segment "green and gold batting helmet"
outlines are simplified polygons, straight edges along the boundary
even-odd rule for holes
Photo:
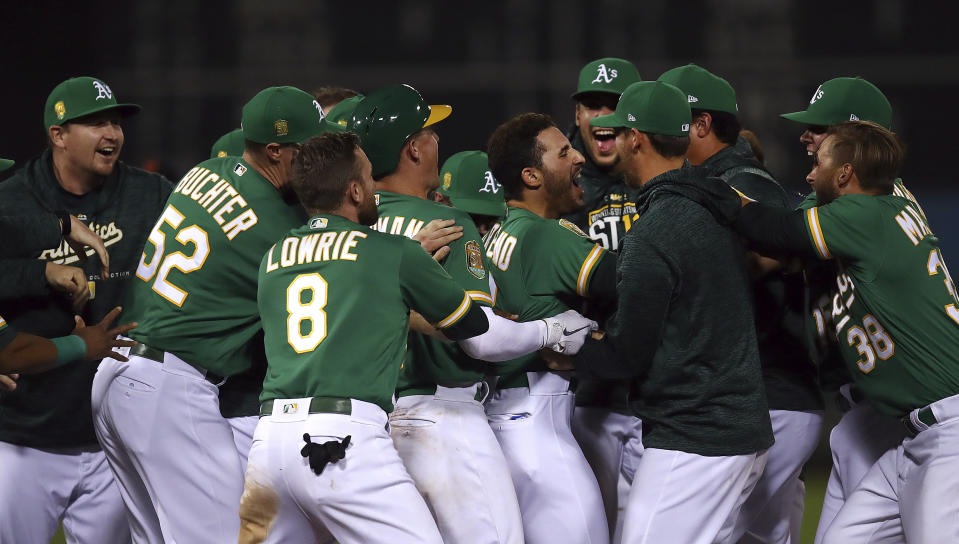
[[[360,136],[363,149],[372,164],[372,176],[378,177],[392,172],[398,164],[400,152],[409,137],[421,129],[445,119],[452,111],[449,105],[428,105],[417,90],[406,84],[395,84],[373,91],[357,104],[347,128]]]

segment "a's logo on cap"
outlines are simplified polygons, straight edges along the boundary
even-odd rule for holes
[[[501,186],[495,179],[491,171],[486,171],[484,175],[485,183],[483,187],[479,189],[479,192],[483,192],[487,193],[491,192],[495,194],[497,193]]]
[[[280,119],[274,122],[274,132],[276,136],[287,136],[289,132],[288,125],[288,121]]]
[[[54,106],[54,110],[56,114],[58,120],[62,120],[66,114],[66,110],[65,105],[63,101],[57,101]]]
[[[696,97],[692,95],[687,95],[688,101],[690,103],[694,103],[699,101],[700,100]]]
[[[813,96],[810,101],[810,104],[812,104],[823,97],[823,94],[822,85],[820,85],[815,92]]]
[[[328,224],[328,218],[318,217],[312,219],[309,224],[310,229],[319,229],[326,228]]]
[[[629,113],[631,114],[627,114],[627,120],[631,122],[635,122],[636,121],[636,117],[633,114]]]
[[[618,70],[614,69],[607,69],[604,63],[600,63],[597,68],[597,77],[590,83],[611,83],[618,75]]]
[[[105,84],[99,81],[94,80],[93,85],[99,93],[95,99],[95,100],[106,99],[112,99],[113,95],[112,90]]]
[[[850,121],[858,121],[861,119],[854,114],[850,114]]]
[[[319,120],[321,121],[325,118],[325,114],[321,106],[317,100],[313,100],[313,104],[317,110],[319,115]]]
[[[689,130],[690,124],[686,123],[688,124],[682,124],[681,131],[684,132],[688,132]]]
[[[443,177],[443,187],[444,189],[448,189],[450,188],[452,176],[450,172],[446,172]]]

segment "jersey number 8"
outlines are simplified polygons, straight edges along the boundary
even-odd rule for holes
[[[325,338],[327,334],[327,325],[326,314],[324,310],[328,299],[328,284],[320,274],[313,273],[298,275],[291,283],[287,289],[286,303],[288,315],[287,323],[288,343],[298,353],[305,353],[314,350]],[[303,333],[304,321],[309,323],[309,332]],[[304,301],[304,295],[309,292],[308,298]]]
[[[185,246],[191,242],[194,246],[194,252],[189,257],[179,251],[165,255],[166,235],[161,231],[162,224],[167,224],[177,231],[185,218],[172,204],[166,208],[148,237],[148,241],[154,245],[153,257],[148,264],[146,253],[142,254],[136,273],[137,277],[148,282],[156,276],[152,289],[180,308],[189,294],[166,280],[170,272],[174,268],[185,274],[201,269],[210,251],[207,233],[195,224],[178,231],[174,239]]]

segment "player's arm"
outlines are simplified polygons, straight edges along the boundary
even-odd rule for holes
[[[4,236],[4,243],[2,247],[2,256],[21,257],[27,256],[37,248],[53,248],[60,244],[62,233],[61,221],[53,213],[47,214],[25,215],[0,215],[0,231]]]
[[[0,373],[31,373],[40,372],[81,360],[96,360],[108,357],[123,361],[128,359],[112,350],[118,347],[128,347],[137,344],[131,340],[117,340],[117,336],[123,334],[136,327],[136,323],[110,327],[122,309],[118,307],[112,310],[98,325],[87,327],[79,319],[78,326],[71,335],[50,339],[15,331],[0,320]]]
[[[542,295],[575,293],[582,297],[587,297],[594,293],[603,297],[615,296],[615,258],[604,248],[588,239],[581,231],[577,232],[576,227],[568,223],[550,221],[540,223],[526,233],[523,243],[523,252],[519,255],[523,264],[524,282],[531,295]],[[602,279],[597,276],[598,271],[602,274]],[[611,276],[613,283],[608,281]]]
[[[574,360],[578,375],[583,378],[616,379],[628,378],[644,373],[651,363],[661,340],[671,297],[678,279],[676,268],[665,254],[654,246],[642,241],[635,241],[624,246],[619,257],[622,277],[619,286],[617,311],[609,321],[608,331],[602,339],[588,339]]]

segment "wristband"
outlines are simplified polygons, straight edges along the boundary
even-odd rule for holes
[[[87,347],[83,339],[78,336],[70,334],[66,336],[50,339],[57,349],[57,357],[54,363],[54,367],[59,367],[85,358]]]
[[[72,228],[72,224],[70,216],[65,210],[59,210],[54,212],[54,213],[61,223],[61,234],[64,238],[70,234]]]

